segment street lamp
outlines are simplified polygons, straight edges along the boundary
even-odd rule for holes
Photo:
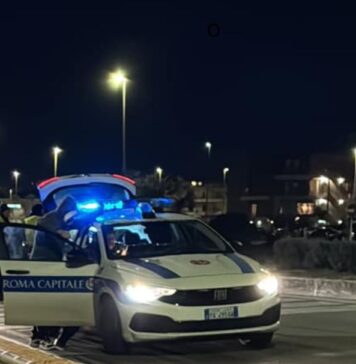
[[[208,140],[205,144],[205,148],[207,148],[208,153],[208,157],[210,160],[211,155],[211,151],[212,145]]]
[[[356,148],[353,149],[354,159],[354,174],[353,185],[352,198],[355,199],[356,197]]]
[[[14,176],[15,186],[15,194],[17,197],[18,193],[18,181],[20,174],[17,170],[16,170],[12,172],[13,178]]]
[[[111,88],[116,92],[122,85],[122,173],[125,174],[126,172],[126,85],[128,80],[125,75],[121,70],[117,70],[117,71],[109,73],[108,78],[108,83]]]
[[[224,213],[227,213],[228,207],[228,194],[226,181],[227,173],[229,172],[229,168],[225,167],[223,170],[223,177],[224,195]]]
[[[209,216],[209,185],[210,184],[206,183],[206,215]],[[212,146],[211,142],[207,141],[205,144],[205,148],[207,149],[208,155],[208,159],[210,162],[211,154],[211,150]]]
[[[56,146],[52,148],[54,163],[54,174],[55,178],[57,176],[58,168],[58,157],[60,153],[62,153],[63,150],[57,146]]]
[[[223,180],[224,186],[226,185],[226,181],[227,173],[230,171],[229,168],[225,167],[223,170]]]
[[[162,179],[163,169],[161,167],[157,167],[156,170],[156,174],[157,172],[159,184],[161,184]]]

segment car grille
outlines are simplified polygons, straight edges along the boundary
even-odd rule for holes
[[[233,319],[227,319],[203,321],[189,321],[177,322],[168,317],[160,315],[140,313],[136,313],[133,317],[130,323],[130,328],[137,332],[162,333],[179,333],[200,332],[217,331],[255,328],[272,325],[278,322],[280,318],[280,313],[281,305],[278,304],[268,309],[260,316],[256,316]]]
[[[215,289],[195,290],[178,290],[174,295],[161,297],[160,301],[170,304],[185,306],[208,306],[245,303],[255,301],[263,297],[263,293],[259,290],[257,286],[245,286],[243,287],[239,287]]]

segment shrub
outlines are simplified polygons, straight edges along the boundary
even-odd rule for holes
[[[284,238],[275,242],[274,247],[274,255],[277,266],[283,269],[307,269],[320,268],[331,269],[339,272],[343,271],[356,272],[356,242],[351,242],[335,240],[332,241],[319,239],[291,238]]]

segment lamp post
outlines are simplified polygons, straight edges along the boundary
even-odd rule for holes
[[[156,171],[158,178],[159,184],[161,184],[162,180],[163,169],[161,167],[157,167],[155,171]]]
[[[225,187],[226,185],[226,181],[227,173],[230,171],[229,168],[225,167],[223,170],[223,183]]]
[[[122,173],[125,174],[126,172],[126,85],[128,80],[125,75],[121,70],[119,70],[110,73],[108,77],[108,83],[111,88],[116,91],[122,86]]]
[[[206,215],[208,218],[209,214],[209,184],[207,180],[206,187]],[[208,157],[208,161],[210,161],[211,157],[211,150],[212,146],[211,142],[207,141],[205,144],[205,148],[207,149]],[[208,171],[209,169],[209,164],[208,166]]]
[[[352,197],[355,201],[356,195],[356,148],[353,149],[354,163],[354,173],[353,184]]]
[[[227,213],[228,198],[227,187],[227,173],[230,171],[228,167],[225,167],[223,170],[223,177],[224,195],[224,213]]]
[[[53,156],[53,160],[54,166],[53,164],[54,169],[53,174],[56,178],[58,171],[58,159],[60,152],[61,154],[63,150],[57,146],[56,146],[52,148]]]
[[[205,148],[207,148],[208,154],[208,159],[210,160],[211,155],[211,151],[212,145],[208,140],[205,144]]]
[[[354,169],[353,187],[352,192],[352,204],[355,204],[356,196],[356,148],[353,148]],[[349,213],[349,227],[348,236],[350,242],[353,238],[353,224],[354,218],[353,216],[354,212],[350,212],[352,213]]]
[[[18,181],[20,174],[17,170],[15,170],[12,172],[13,178],[14,176],[15,186],[15,194],[17,197],[18,193]]]

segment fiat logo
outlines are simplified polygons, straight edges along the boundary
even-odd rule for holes
[[[206,260],[191,260],[190,263],[194,265],[206,265],[210,264],[210,261]]]
[[[213,295],[214,301],[223,301],[227,300],[227,289],[217,289],[215,290]]]

